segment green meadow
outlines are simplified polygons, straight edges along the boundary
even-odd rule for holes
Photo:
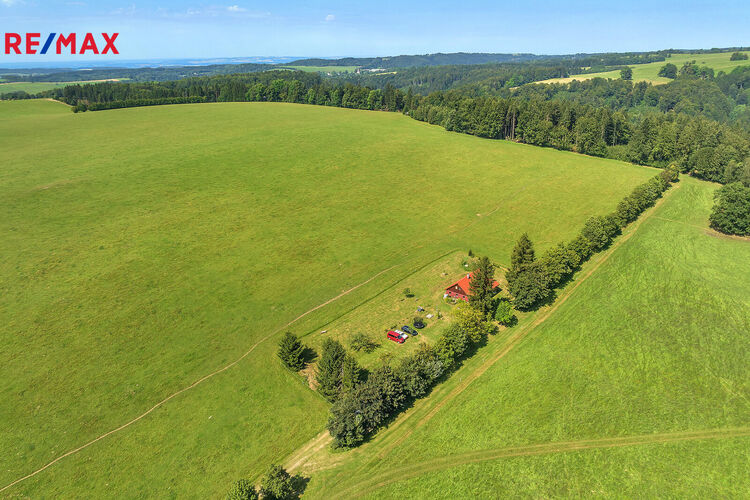
[[[671,63],[677,66],[678,70],[686,63],[694,61],[700,66],[706,66],[712,68],[716,74],[720,71],[728,73],[737,67],[750,65],[749,60],[730,61],[732,52],[724,52],[722,53],[698,54],[673,54],[664,61],[643,64],[631,65],[633,73],[632,81],[646,81],[656,84],[669,83],[670,79],[658,76],[659,72],[664,65]],[[613,70],[604,72],[573,75],[567,78],[559,78],[542,81],[536,83],[565,83],[575,80],[586,80],[598,77],[613,79],[620,79],[620,70]],[[742,53],[750,55],[748,51]]]
[[[426,498],[512,496],[550,497],[589,496],[747,497],[750,487],[746,472],[750,431],[750,301],[750,242],[719,235],[706,227],[715,186],[686,177],[668,192],[660,205],[643,216],[639,227],[628,228],[623,242],[589,262],[558,299],[557,307],[524,319],[515,327],[517,338],[501,333],[433,394],[359,450],[345,454],[323,456],[310,467],[313,479],[307,491],[313,497],[360,495],[383,499],[395,495]]]
[[[239,477],[255,477],[272,462],[281,461],[324,428],[328,406],[298,375],[283,369],[275,355],[276,341],[286,329],[302,334],[317,331],[449,254],[471,248],[506,265],[511,247],[521,232],[528,231],[540,250],[575,234],[588,216],[612,210],[619,199],[654,173],[653,169],[547,149],[450,133],[399,114],[273,103],[232,103],[149,107],[74,114],[63,103],[37,100],[0,102],[0,196],[5,202],[0,224],[0,343],[0,489],[114,429],[120,429],[0,493],[23,497],[139,496],[184,497],[220,496]]]

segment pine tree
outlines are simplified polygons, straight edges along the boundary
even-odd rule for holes
[[[484,256],[479,259],[477,269],[473,271],[472,277],[470,283],[470,291],[469,302],[472,307],[480,311],[485,317],[491,312],[493,304],[493,298],[496,292],[493,286],[494,281],[495,267],[488,257]]]
[[[326,339],[323,344],[322,353],[317,369],[316,379],[318,384],[318,391],[323,397],[332,402],[337,399],[341,388],[343,363],[346,356],[345,348],[338,342],[330,339]]]
[[[350,356],[346,356],[342,365],[342,369],[341,388],[342,392],[347,392],[353,390],[360,381],[361,377],[361,369],[355,359]]]
[[[511,270],[518,271],[523,265],[531,263],[535,260],[535,254],[533,244],[525,232],[519,239],[512,251],[511,260]]]
[[[304,357],[304,347],[294,334],[287,332],[282,338],[279,343],[278,356],[287,367],[296,370],[300,370],[305,366]]]

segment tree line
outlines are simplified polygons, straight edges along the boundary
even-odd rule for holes
[[[555,297],[555,290],[563,287],[580,268],[594,253],[604,250],[627,225],[636,220],[641,213],[654,204],[678,177],[677,169],[666,169],[645,183],[638,186],[630,194],[620,201],[615,211],[607,215],[590,217],[585,223],[579,235],[569,242],[559,244],[537,259],[535,255],[533,244],[526,234],[522,235],[514,247],[511,256],[511,267],[506,274],[509,290],[515,307],[520,310],[530,310],[553,301]]]

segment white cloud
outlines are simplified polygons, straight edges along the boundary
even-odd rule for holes
[[[325,21],[327,22],[331,22],[335,20],[335,15],[331,14],[329,14],[325,17]]]
[[[4,6],[11,6],[17,3],[20,3],[19,0],[0,0]]]
[[[231,12],[244,12],[248,9],[246,9],[237,5],[234,5],[227,7],[227,10]]]

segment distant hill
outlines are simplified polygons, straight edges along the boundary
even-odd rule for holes
[[[527,53],[514,54],[502,53],[469,53],[460,52],[456,53],[441,53],[418,55],[404,55],[384,57],[362,58],[320,59],[303,59],[290,63],[291,65],[304,66],[359,66],[365,68],[391,68],[425,66],[454,65],[466,65],[509,62],[522,62],[553,57],[546,55],[538,55]]]

